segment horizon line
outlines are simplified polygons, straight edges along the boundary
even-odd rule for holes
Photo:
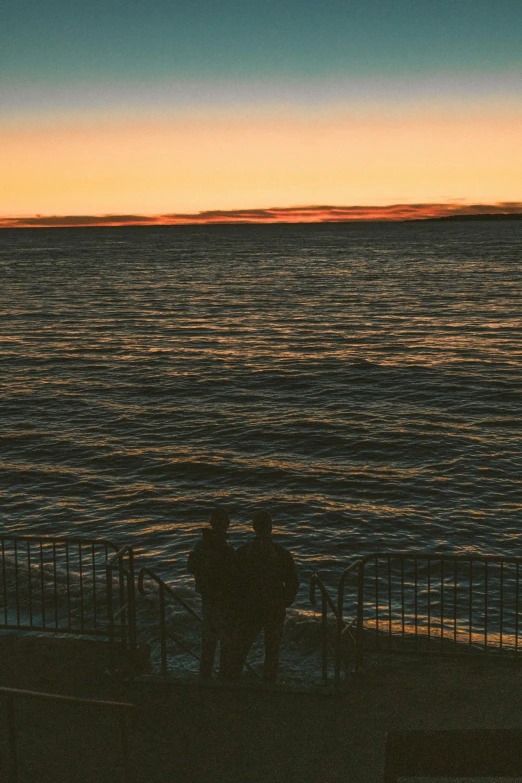
[[[0,228],[77,227],[198,225],[221,224],[276,224],[368,222],[402,222],[435,219],[475,217],[482,215],[501,216],[522,215],[522,201],[512,202],[498,202],[490,204],[466,204],[461,201],[450,203],[433,203],[395,204],[384,206],[344,206],[318,205],[253,209],[209,210],[191,213],[170,213],[151,215],[114,214],[92,215],[41,215],[0,217]]]

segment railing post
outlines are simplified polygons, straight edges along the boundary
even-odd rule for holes
[[[125,573],[122,553],[117,558],[119,595],[119,620],[121,631],[121,641],[123,646],[126,646],[127,642],[127,614],[125,594],[126,593],[125,586]]]
[[[322,678],[325,683],[328,679],[328,609],[326,597],[323,591],[321,594],[322,598],[321,605],[322,609],[321,624],[322,652]]]
[[[8,779],[8,783],[18,783],[18,765],[17,758],[16,735],[16,731],[14,707],[14,693],[8,693],[7,696],[6,713],[8,734],[9,756]]]
[[[107,614],[109,644],[110,664],[113,676],[116,670],[115,657],[115,644],[114,621],[113,599],[112,588],[112,569],[110,565],[106,563],[106,592]]]
[[[355,668],[357,671],[360,667],[362,662],[362,655],[364,636],[364,629],[363,625],[364,621],[364,607],[363,603],[364,593],[364,570],[365,560],[363,559],[359,565],[358,578],[357,620]]]
[[[337,689],[340,685],[341,673],[342,645],[343,625],[344,588],[344,573],[341,577],[339,584],[338,595],[336,619],[336,630],[335,653],[335,683]]]
[[[135,585],[134,558],[133,547],[129,547],[129,567],[128,590],[128,629],[129,645],[133,668],[136,664],[137,640],[136,604]]]

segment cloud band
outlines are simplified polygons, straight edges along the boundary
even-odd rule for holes
[[[12,217],[0,217],[0,228],[128,226],[226,224],[309,223],[351,222],[358,221],[390,221],[423,220],[432,218],[469,217],[485,214],[495,216],[522,215],[522,202],[501,202],[493,204],[432,203],[408,204],[398,204],[386,206],[339,206],[317,205],[297,207],[233,210],[214,210],[195,213],[175,213],[156,215],[83,215]]]

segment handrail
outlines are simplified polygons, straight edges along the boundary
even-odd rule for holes
[[[107,700],[90,699],[59,694],[54,694],[40,691],[36,691],[14,688],[0,687],[0,693],[28,696],[36,698],[51,699],[59,701],[90,704],[96,706],[103,706],[127,708],[134,708],[134,704],[126,702],[118,702]]]
[[[361,621],[361,628],[363,623],[360,617],[360,613],[362,606],[359,597],[359,590],[358,590],[357,613],[356,619],[349,624],[345,623],[343,618],[344,604],[344,592],[347,579],[349,575],[357,570],[358,572],[358,578],[361,573],[361,566],[363,558],[359,558],[352,563],[345,569],[341,575],[338,587],[337,607],[338,611],[337,620],[336,650],[337,660],[336,674],[340,679],[340,666],[342,647],[342,637],[348,631],[353,640],[353,636],[351,629],[355,623],[357,630]],[[354,639],[356,649],[357,651],[357,641]],[[355,666],[357,669],[357,660]]]
[[[143,567],[140,571],[138,577],[138,589],[142,596],[146,594],[144,587],[144,578],[146,574],[161,587],[167,591],[170,596],[182,606],[196,619],[202,623],[203,618],[166,583],[153,571],[147,567]]]
[[[120,702],[82,698],[58,694],[52,694],[44,692],[0,687],[0,693],[7,696],[6,712],[8,735],[9,762],[7,783],[19,783],[18,766],[16,727],[14,708],[14,697],[24,697],[78,704],[114,708],[119,711],[119,716],[123,778],[124,783],[132,783],[132,777],[129,758],[128,723],[126,717],[129,710],[134,710],[134,705],[127,702]]]
[[[174,592],[174,590],[153,571],[147,567],[143,567],[140,571],[138,577],[138,589],[141,595],[145,596],[146,592],[144,584],[144,580],[146,576],[153,580],[159,587],[160,638],[161,660],[161,669],[164,676],[167,674],[167,635],[171,638],[193,657],[200,661],[199,656],[191,650],[189,646],[177,639],[174,634],[167,632],[165,618],[165,591],[171,597],[195,618],[200,622],[203,622],[202,617],[186,602]]]
[[[328,608],[332,611],[335,618],[336,628],[336,635],[334,647],[334,667],[336,688],[340,685],[342,652],[342,640],[345,633],[351,631],[356,621],[347,622],[343,617],[344,589],[346,581],[349,574],[359,567],[361,560],[357,559],[342,573],[337,592],[337,606],[333,601],[325,585],[317,574],[312,575],[310,586],[310,601],[315,607],[315,593],[316,585],[320,589],[322,596],[322,614],[321,618],[322,630],[322,679],[327,681],[328,673],[328,622],[327,618]]]
[[[160,619],[160,642],[162,665],[162,674],[167,675],[167,652],[166,648],[167,636],[174,641],[194,658],[199,661],[200,657],[184,642],[171,632],[167,631],[165,621],[165,591],[171,597],[189,613],[193,617],[201,623],[203,623],[203,617],[196,611],[165,582],[153,571],[147,567],[143,567],[140,571],[138,577],[138,589],[141,594],[145,596],[146,592],[144,585],[144,580],[145,576],[149,576],[159,587]],[[245,663],[246,668],[258,678],[260,676],[252,666],[246,661]]]
[[[114,644],[114,618],[121,618],[122,642],[126,641],[125,627],[127,619],[125,613],[128,609],[128,623],[129,643],[131,654],[135,655],[137,644],[136,609],[135,590],[134,553],[132,545],[128,544],[119,549],[106,561],[107,603],[110,628],[110,642]],[[112,588],[112,571],[117,571],[118,575],[119,595],[120,608],[116,613],[113,609]],[[128,568],[123,565],[123,558],[127,554],[129,563]],[[124,599],[125,587],[127,588],[127,600]]]
[[[353,562],[345,569],[341,575],[338,588],[338,600],[337,604],[338,614],[342,616],[344,601],[344,590],[346,581],[349,574],[361,565],[364,558],[360,558]]]
[[[316,585],[320,590],[322,595],[326,602],[330,607],[335,616],[337,617],[338,612],[337,608],[333,602],[322,580],[317,574],[313,574],[310,583],[310,597],[311,603],[315,606],[316,599],[315,598],[315,593]]]
[[[478,554],[456,555],[438,551],[434,552],[404,551],[380,551],[366,555],[358,561],[362,565],[376,558],[389,557],[412,558],[431,560],[439,559],[443,559],[449,562],[459,561],[460,562],[469,562],[471,558],[473,561],[518,564],[522,565],[522,557],[495,555],[482,555]]]
[[[132,545],[128,544],[115,551],[115,552],[106,562],[107,567],[118,567],[112,565],[114,561],[119,560],[127,553],[133,558],[133,549]]]
[[[93,539],[78,537],[59,536],[59,537],[46,535],[38,536],[22,536],[7,534],[0,534],[0,540],[23,541],[29,541],[38,542],[42,541],[52,543],[90,544],[95,544],[107,546],[117,551],[118,547],[114,542],[104,539]]]
[[[339,623],[339,620],[337,608],[331,598],[322,580],[317,574],[313,574],[310,583],[310,601],[314,607],[316,603],[316,587],[318,587],[321,593],[321,646],[322,678],[325,682],[328,678],[328,609],[330,608],[333,613],[336,620],[336,627]],[[340,678],[340,659],[335,649],[335,681],[337,686]]]

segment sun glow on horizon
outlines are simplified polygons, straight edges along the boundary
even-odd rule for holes
[[[522,126],[522,112],[512,106],[499,113],[484,109],[481,114],[475,106],[472,111],[446,112],[425,110],[376,114],[345,110],[319,114],[275,113],[231,117],[207,116],[130,119],[113,117],[104,121],[48,121],[20,127],[0,126],[0,166],[4,185],[0,199],[0,216],[134,214],[147,215],[190,214],[210,210],[242,210],[277,204],[289,207],[298,204],[369,204],[379,207],[395,204],[453,203],[461,198],[468,203],[518,202],[522,177],[522,157],[519,151]]]
[[[347,3],[329,0],[320,5],[289,0],[277,4],[200,0],[196,3],[128,3],[123,14],[117,5],[95,0],[88,6],[50,0],[45,13],[35,14],[31,3],[21,0],[6,7],[5,24],[0,26],[0,184],[0,218],[47,216],[140,216],[143,222],[170,220],[184,214],[189,222],[219,219],[196,214],[267,209],[276,204],[283,210],[300,205],[403,205],[498,204],[521,201],[522,73],[520,66],[522,5],[515,0],[440,0],[435,4],[371,0]],[[278,216],[263,214],[262,221],[279,220]]]

